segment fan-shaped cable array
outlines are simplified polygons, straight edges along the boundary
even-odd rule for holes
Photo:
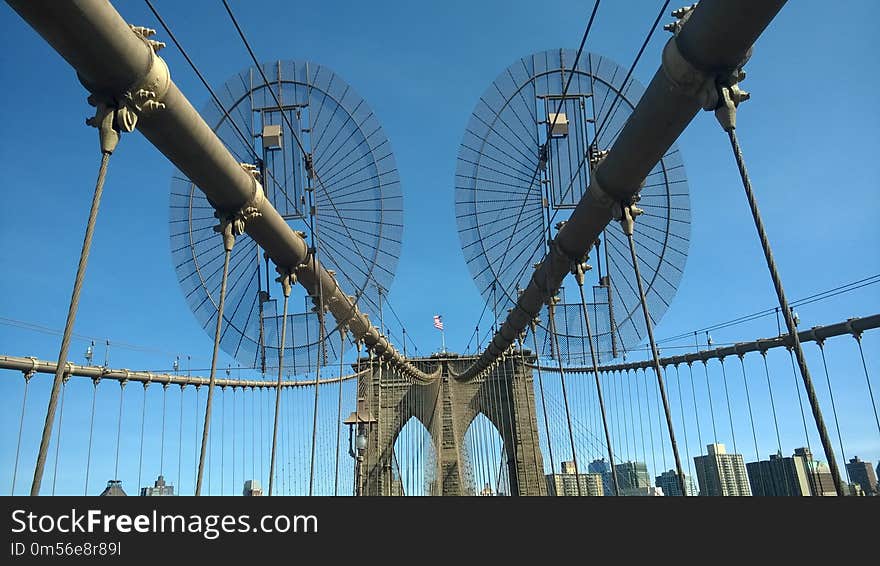
[[[456,175],[456,214],[463,255],[479,290],[499,320],[517,300],[517,290],[527,286],[534,264],[543,258],[560,222],[566,220],[590,184],[591,164],[612,146],[645,89],[632,78],[624,84],[627,72],[608,58],[591,53],[582,55],[575,68],[575,50],[555,49],[523,57],[500,74],[481,97],[467,125],[458,156]],[[681,279],[687,255],[690,227],[689,193],[680,151],[673,145],[643,182],[638,206],[646,212],[636,222],[635,237],[651,315],[655,325],[666,311]],[[606,361],[638,346],[646,334],[626,238],[617,224],[610,224],[592,251],[590,261],[592,268],[592,301],[588,304],[599,360]],[[582,309],[577,291],[572,282],[563,286],[556,315],[563,360],[587,364],[589,354]],[[546,355],[551,355],[545,310],[539,334]],[[570,76],[572,80],[563,100],[562,92]],[[549,140],[548,151],[542,155],[541,148]]]
[[[392,282],[400,251],[402,228],[402,198],[399,179],[390,144],[373,112],[348,84],[324,66],[298,61],[277,61],[237,73],[216,91],[224,109],[212,101],[202,115],[238,160],[258,166],[266,196],[293,229],[311,233],[311,214],[317,226],[309,241],[317,247],[322,263],[336,274],[341,286],[354,296],[359,308],[378,320],[381,293],[386,293]],[[243,364],[268,370],[277,367],[282,312],[280,287],[275,282],[276,273],[256,243],[246,234],[239,236],[232,252],[221,347]],[[211,334],[215,325],[223,252],[213,228],[217,223],[210,201],[186,178],[178,173],[171,184],[170,223],[172,257],[185,298],[205,331]],[[334,362],[342,353],[339,339],[327,339],[325,359],[318,361],[320,340],[336,334],[339,328],[328,321],[322,338],[314,299],[297,286],[291,297],[284,365],[292,375]],[[252,138],[244,141],[239,131]],[[297,139],[308,153],[304,156]]]

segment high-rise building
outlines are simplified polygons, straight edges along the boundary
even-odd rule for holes
[[[615,469],[618,479],[621,496],[632,495],[641,495],[641,492],[652,487],[647,469],[646,463],[634,461],[627,461],[615,465]]]
[[[109,480],[105,489],[100,494],[100,496],[127,496],[127,495],[122,488],[122,484],[121,480]]]
[[[615,494],[611,465],[603,458],[591,461],[588,467],[588,472],[601,474],[602,480],[604,496],[614,496]]]
[[[661,487],[651,486],[643,488],[631,488],[626,491],[625,496],[649,496],[653,497],[665,495]]]
[[[562,462],[562,472],[560,473],[546,475],[547,489],[549,495],[565,496],[602,496],[604,493],[602,475],[598,473],[575,473],[575,469],[574,462],[568,461]]]
[[[166,485],[163,475],[159,475],[153,487],[145,487],[141,488],[140,495],[143,496],[174,496],[174,485]]]
[[[837,492],[834,483],[833,477],[827,464],[823,462],[814,460],[811,450],[807,447],[795,448],[794,454],[803,458],[806,469],[808,482],[810,486],[810,493],[814,496],[836,496]]]
[[[849,496],[864,496],[866,495],[862,488],[860,484],[856,483],[848,483],[844,489],[844,495]]]
[[[700,496],[751,496],[751,491],[742,455],[727,453],[724,443],[707,444],[707,455],[694,457]]]
[[[807,476],[807,469],[802,455],[796,455],[784,458],[780,452],[769,456],[769,460],[764,460],[748,463],[746,467],[752,492],[756,496],[810,496],[811,492]]]
[[[874,470],[869,462],[862,461],[855,455],[846,465],[847,471],[852,482],[860,485],[865,495],[878,495],[878,484],[877,477]]]
[[[259,480],[246,480],[244,483],[243,492],[243,496],[262,496],[263,492]]]
[[[665,496],[681,496],[682,494],[676,470],[668,470],[655,478],[655,485],[660,488]],[[684,474],[685,496],[697,496],[698,493],[691,477]]]

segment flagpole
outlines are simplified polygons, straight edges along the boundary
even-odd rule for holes
[[[441,335],[442,349],[442,353],[446,353],[445,338],[445,332],[442,328],[441,330]]]

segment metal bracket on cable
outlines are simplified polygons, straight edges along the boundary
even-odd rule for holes
[[[718,83],[718,106],[714,110],[716,118],[726,133],[736,129],[736,115],[737,109],[740,103],[750,99],[750,94],[740,89],[737,82],[745,78],[745,73],[740,70],[735,77],[737,81],[729,85]]]
[[[86,100],[90,105],[96,108],[95,115],[85,121],[86,125],[98,128],[101,152],[108,155],[113,153],[118,143],[121,131],[126,131],[120,125],[120,110],[118,106],[113,103],[99,98],[94,95],[90,95]]]
[[[275,281],[280,283],[282,287],[283,297],[289,297],[291,292],[292,287],[297,281],[296,269],[276,267],[276,271],[279,273],[279,277]]]
[[[622,215],[620,219],[620,223],[626,236],[632,236],[634,231],[635,219],[638,216],[644,213],[644,211],[636,206],[634,202],[629,204],[623,203],[619,205],[622,211]],[[637,202],[639,198],[635,198],[634,201]]]
[[[671,32],[673,36],[664,48],[662,59],[662,67],[668,79],[679,89],[689,93],[698,99],[704,110],[715,111],[716,117],[724,129],[729,132],[736,127],[736,109],[740,102],[747,100],[751,96],[736,85],[746,77],[742,68],[751,56],[750,48],[743,61],[732,71],[719,73],[706,71],[695,66],[685,58],[679,49],[676,39],[698,4],[696,3],[671,12],[676,21],[664,26],[664,30]]]
[[[744,60],[731,71],[718,72],[697,67],[682,54],[678,46],[677,38],[698,4],[694,4],[671,12],[678,20],[663,27],[674,35],[667,43],[663,50],[661,67],[666,77],[675,88],[694,97],[704,110],[711,111],[726,105],[721,87],[732,87],[738,82],[744,79],[745,75],[741,69],[751,56],[751,48],[745,55]],[[732,92],[732,97],[738,105],[737,94]],[[746,100],[749,95],[742,93]]]
[[[242,164],[243,169],[254,177],[254,192],[251,200],[238,211],[231,213],[223,213],[215,210],[214,216],[220,220],[220,224],[214,227],[215,232],[223,234],[225,251],[231,251],[234,245],[235,237],[244,234],[247,222],[262,215],[259,209],[265,197],[261,186],[257,179],[259,173],[248,164]]]
[[[582,287],[585,281],[585,272],[592,270],[592,266],[587,263],[588,253],[582,262],[572,262],[571,272],[575,277],[577,284]]]
[[[171,84],[170,73],[166,63],[156,53],[166,45],[162,42],[148,39],[155,34],[156,30],[144,27],[130,25],[131,31],[149,47],[150,61],[147,71],[130,89],[123,93],[108,93],[92,94],[89,98],[89,104],[98,108],[96,116],[88,121],[89,125],[101,128],[107,116],[107,108],[112,108],[112,125],[117,135],[108,135],[107,146],[102,136],[102,152],[111,153],[118,140],[118,132],[131,132],[135,129],[139,116],[155,111],[164,109],[165,105],[162,101]],[[82,84],[90,91],[94,90],[83,78],[79,77]]]

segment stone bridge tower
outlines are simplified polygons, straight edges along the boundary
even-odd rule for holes
[[[518,354],[507,358],[484,378],[466,383],[455,378],[474,361],[474,357],[460,357],[454,354],[436,354],[428,358],[409,359],[414,364],[428,374],[439,371],[439,378],[427,385],[412,384],[376,360],[361,359],[361,369],[368,368],[358,379],[358,394],[377,423],[369,427],[362,477],[364,495],[395,495],[397,488],[393,479],[394,444],[402,428],[412,418],[418,418],[430,435],[435,455],[433,478],[428,490],[430,494],[447,496],[474,495],[474,487],[466,473],[467,457],[463,451],[465,435],[471,423],[479,414],[483,414],[499,432],[505,452],[511,495],[543,495],[547,493],[540,446],[531,369],[523,365],[523,356]],[[525,359],[532,362],[533,356],[526,350]]]

